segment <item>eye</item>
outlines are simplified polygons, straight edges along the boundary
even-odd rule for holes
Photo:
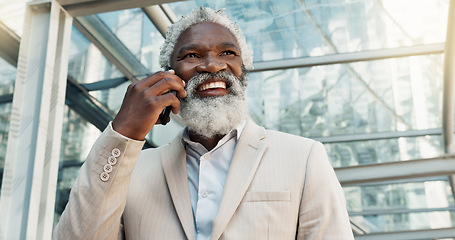
[[[235,52],[231,50],[227,50],[225,51],[224,51],[219,55],[224,56],[233,55],[237,56],[238,54]]]
[[[199,56],[195,53],[189,53],[185,55],[181,58],[183,59],[188,58],[196,58]]]

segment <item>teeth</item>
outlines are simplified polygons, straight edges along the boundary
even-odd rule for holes
[[[221,81],[217,81],[219,82],[213,82],[206,84],[201,85],[200,87],[200,91],[203,91],[209,89],[221,88],[225,89],[226,87],[226,83]]]

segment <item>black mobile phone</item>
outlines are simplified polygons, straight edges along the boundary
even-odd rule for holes
[[[167,106],[162,112],[159,116],[160,122],[161,124],[166,125],[170,120],[170,113],[172,109],[172,107],[171,106]],[[170,90],[169,92],[174,94],[175,95],[177,94],[175,90]]]

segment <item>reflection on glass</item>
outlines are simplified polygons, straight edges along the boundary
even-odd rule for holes
[[[454,198],[451,187],[447,179],[440,181],[433,181],[401,183],[382,185],[360,186],[344,187],[348,210],[352,221],[362,229],[369,233],[389,231],[398,231],[441,228],[446,228],[455,226],[455,205]]]
[[[12,103],[2,103],[0,106],[0,193],[1,191],[2,179],[5,162],[8,137],[10,122],[12,107]],[[0,58],[0,96],[14,93],[13,92],[17,69],[9,64],[4,59]]]
[[[421,137],[407,137],[377,140],[351,142],[329,143],[324,144],[331,163],[333,167],[343,167],[370,164],[382,163],[425,158],[439,157],[444,155],[442,136],[423,136]]]
[[[24,17],[26,9],[26,4],[33,0],[16,0],[12,1],[8,0],[0,0],[0,21],[7,25],[11,29],[19,36],[21,36],[23,28]]]
[[[5,59],[0,58],[0,96],[5,94],[9,94],[13,93],[15,80],[16,78],[16,73],[17,69],[4,60]]]
[[[68,201],[70,190],[79,172],[80,167],[96,139],[100,135],[100,131],[95,127],[83,119],[72,110],[65,106],[65,112],[63,126],[60,158],[55,207],[54,220],[54,226],[58,221]]]
[[[69,58],[68,75],[80,83],[91,83],[104,80],[122,77],[123,75],[99,50],[95,45],[88,41],[88,40],[78,29],[73,26],[71,38],[71,44]]]
[[[103,13],[97,15],[123,44],[133,53],[142,64],[152,72],[160,70],[158,62],[160,47],[164,41],[163,37],[146,15],[145,15],[141,9],[127,9],[119,11]]]
[[[250,74],[247,99],[251,116],[258,123],[268,128],[308,137],[343,135],[357,133],[388,132],[436,128],[441,127],[442,118],[441,112],[443,77],[443,55],[426,55],[382,60],[319,66],[304,68],[259,72]]]
[[[400,231],[418,230],[433,229],[455,227],[455,211],[441,211],[439,212],[420,212],[416,213],[394,214],[388,214],[373,216],[357,216],[351,217],[351,222],[352,220],[356,224],[360,222],[362,223],[360,227],[363,230],[369,233],[389,232]],[[441,216],[448,221],[441,223],[435,223],[434,219],[438,219],[440,215]]]
[[[317,56],[340,53],[353,52],[444,42],[447,21],[448,5],[449,1],[443,0],[430,1],[426,0],[375,0],[353,1],[348,0],[336,1],[292,0],[274,1],[270,0],[258,1],[229,0],[217,1],[195,0],[191,1],[169,3],[176,16],[181,16],[200,6],[206,6],[216,9],[226,8],[226,13],[239,24],[246,36],[248,44],[254,51],[254,61],[262,61],[311,56]]]
[[[1,193],[1,188],[3,176],[3,172],[5,164],[6,153],[8,137],[10,121],[12,104],[11,103],[7,103],[5,104],[0,104],[0,191]]]
[[[127,88],[131,82],[129,81],[128,81],[116,87],[98,91],[93,91],[89,94],[93,96],[110,110],[116,114],[119,110],[120,108]]]

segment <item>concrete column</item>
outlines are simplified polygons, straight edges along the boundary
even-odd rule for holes
[[[453,143],[453,138],[455,103],[455,0],[451,0],[449,3],[449,8],[447,28],[445,47],[444,77],[443,98],[443,129],[444,149],[447,154],[454,154]]]
[[[13,100],[12,111],[0,204],[0,239],[51,239],[59,161],[65,95],[68,58],[72,19],[56,1],[33,1],[27,5],[25,17],[23,34],[20,46],[16,80]]]

